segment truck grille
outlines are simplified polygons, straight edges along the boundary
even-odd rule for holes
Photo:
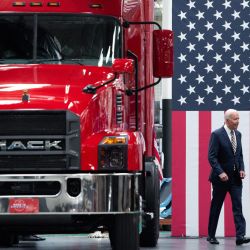
[[[67,111],[0,111],[0,172],[36,172],[75,171],[80,169],[80,126],[79,117],[71,112]]]

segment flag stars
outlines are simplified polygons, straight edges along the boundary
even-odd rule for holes
[[[199,83],[204,82],[204,76],[198,75],[199,76],[195,79],[198,81],[198,84],[201,84]]]
[[[217,53],[216,52],[216,56],[214,57],[213,57],[216,61],[217,64],[219,62],[217,61],[222,61],[222,55]]]
[[[198,41],[203,40],[204,40],[204,33],[197,32],[199,33],[195,36],[198,40]]]
[[[183,76],[182,73],[178,79],[182,85],[183,82],[186,82],[186,76]]]
[[[211,65],[207,64],[207,65],[204,69],[208,70],[207,71],[207,73],[212,72],[213,72],[213,65]]]
[[[235,73],[233,78],[231,78],[234,82],[234,84],[237,84],[235,83],[240,82],[240,76],[236,76]]]
[[[247,93],[249,93],[249,86],[242,85],[244,86],[240,89],[243,93],[243,95]]]
[[[246,9],[244,8],[249,7],[249,1],[243,0],[241,4],[239,5],[242,5],[243,9]]]
[[[189,67],[185,68],[190,71],[189,72],[189,73],[194,72],[195,72],[195,65],[193,65],[189,64]]]
[[[204,25],[207,29],[207,31],[211,29],[213,29],[213,23],[211,23],[207,21],[207,23],[208,24]]]
[[[181,10],[180,14],[177,15],[182,19],[180,20],[186,19],[186,12],[182,12]]]
[[[187,40],[186,37],[186,33],[182,33],[181,31],[181,34],[177,37],[179,37],[182,43],[183,40]]]
[[[222,104],[222,97],[218,97],[216,94],[216,97],[213,101],[217,104],[215,105]]]
[[[210,95],[208,94],[213,93],[213,86],[210,86],[208,84],[206,89],[204,89],[207,93],[207,95]]]
[[[198,105],[203,104],[204,104],[204,97],[197,96],[199,97],[195,100],[198,104]]]
[[[189,93],[190,96],[192,93],[196,93],[195,90],[195,86],[193,86],[189,85],[189,88],[187,90]]]
[[[240,18],[240,12],[237,12],[235,9],[233,14],[231,14],[234,18],[235,21],[237,18]]]
[[[231,65],[229,65],[225,64],[225,66],[221,69],[224,69],[225,73],[229,72],[230,70],[231,72]]]
[[[216,41],[221,40],[222,40],[222,33],[220,33],[216,32],[216,35],[212,36],[215,37]]]
[[[225,0],[225,2],[221,5],[224,5],[225,9],[232,7],[231,6],[231,1]]]
[[[197,11],[199,12],[195,15],[197,16],[199,20],[203,18],[204,20],[204,12]]]
[[[184,61],[186,61],[186,55],[185,55],[181,53],[179,57],[178,58],[181,62],[182,63]]]
[[[244,74],[247,70],[248,71],[250,70],[248,69],[249,65],[245,65],[243,62],[243,66],[241,68]]]
[[[189,7],[189,9],[195,8],[195,1],[192,1],[190,0],[188,4],[187,4]]]
[[[180,99],[176,100],[181,103],[179,104],[181,105],[186,104],[186,97],[184,97],[180,96]]]
[[[230,57],[235,61],[233,62],[240,61],[240,54],[237,54],[235,52],[233,57]]]
[[[215,78],[213,78],[216,82],[216,84],[219,84],[217,83],[222,82],[222,76],[218,76],[217,73]]]
[[[189,23],[187,26],[189,29],[190,32],[192,29],[195,29],[195,21],[194,23],[190,22]]]
[[[212,8],[213,8],[213,1],[211,1],[207,0],[207,3],[203,5],[206,5],[207,7],[207,9]]]
[[[248,29],[249,29],[249,22],[242,21],[244,22],[240,25],[243,29],[243,30]]]
[[[234,94],[234,98],[230,101],[234,102],[234,104],[235,106],[238,102],[240,105],[240,97],[236,97]]]
[[[231,23],[230,23],[226,21],[225,22],[225,23],[226,24],[222,25],[225,29],[226,30],[231,29]]]
[[[223,89],[222,89],[225,93],[225,95],[229,93],[231,93],[231,87],[226,85],[225,84],[225,88]]]
[[[235,41],[239,39],[240,41],[240,33],[236,33],[234,30],[234,34],[230,37],[232,37],[234,38],[234,42]]]
[[[222,12],[219,12],[217,9],[216,12],[214,15],[216,18],[217,21],[219,18],[222,18]]]
[[[186,47],[189,49],[189,53],[190,52],[194,50],[195,52],[195,44],[189,43],[189,46]]]
[[[211,50],[213,50],[213,44],[207,43],[208,44],[204,47],[207,49],[207,52]]]
[[[197,57],[194,57],[198,60],[199,64],[201,61],[204,61],[204,55],[203,55],[199,53],[198,53]]]
[[[241,49],[242,47],[242,49],[244,53],[247,49],[248,50],[250,49],[248,48],[249,44],[246,44],[244,41],[241,47],[240,45]]]
[[[225,42],[225,44],[226,45],[222,46],[225,50],[225,52],[228,52],[226,51],[231,50],[231,44],[229,44]]]

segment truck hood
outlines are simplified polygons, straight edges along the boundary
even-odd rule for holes
[[[80,65],[1,65],[0,70],[0,110],[7,109],[67,109],[77,113],[81,112],[79,109],[81,105],[86,106],[87,104],[94,95],[84,93],[83,88],[87,85],[91,84],[97,86],[109,80],[113,75],[111,67],[82,66]],[[23,101],[23,95],[27,96],[29,101]]]

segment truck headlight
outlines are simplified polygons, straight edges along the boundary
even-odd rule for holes
[[[126,170],[127,168],[127,147],[128,149],[127,141],[127,137],[125,136],[107,136],[109,137],[104,137],[100,144],[99,143],[98,152],[98,159],[99,169],[102,170]]]

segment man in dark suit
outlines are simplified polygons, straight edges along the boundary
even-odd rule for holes
[[[224,126],[212,132],[209,145],[208,159],[211,166],[211,171],[209,179],[211,181],[213,188],[213,195],[211,203],[208,230],[208,236],[207,240],[212,244],[219,244],[219,241],[215,238],[216,230],[221,209],[227,192],[229,192],[231,197],[234,220],[236,231],[236,245],[241,245],[250,242],[250,239],[245,237],[246,225],[245,219],[242,213],[242,180],[245,176],[241,139],[241,134],[237,129],[239,122],[239,115],[237,111],[232,109],[230,109],[225,112],[224,117],[225,121]]]

